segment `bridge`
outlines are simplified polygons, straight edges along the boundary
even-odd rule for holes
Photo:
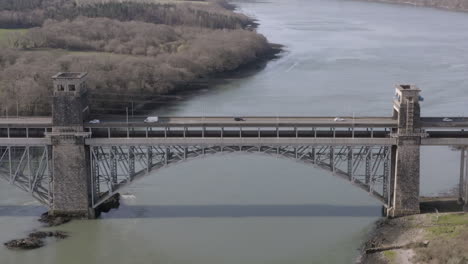
[[[91,218],[96,217],[96,208],[128,184],[159,169],[191,159],[234,152],[259,153],[287,158],[326,170],[362,189],[380,201],[385,206],[387,215],[393,217],[419,213],[420,146],[452,146],[460,151],[460,200],[468,211],[468,117],[420,117],[420,89],[411,85],[398,85],[393,100],[393,114],[387,117],[241,117],[160,117],[158,122],[147,123],[139,119],[125,120],[102,120],[98,123],[89,123],[88,89],[86,83],[87,73],[59,73],[53,77],[52,117],[0,118],[0,178],[26,191],[49,208],[50,213],[56,215],[74,215]]]

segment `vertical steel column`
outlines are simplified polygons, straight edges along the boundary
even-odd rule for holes
[[[353,150],[352,146],[348,146],[348,162],[347,167],[348,172],[349,180],[352,181],[354,180],[353,169]]]
[[[330,164],[332,172],[335,173],[335,166],[334,157],[335,159],[334,151],[334,147],[332,146],[330,146],[330,151],[329,156],[330,154],[329,160],[330,158]]]
[[[27,163],[28,173],[29,175],[27,176],[29,185],[29,189],[32,194],[32,188],[33,174],[31,168],[30,151],[30,147],[28,146],[26,146]],[[23,173],[24,174],[25,174],[24,170]]]
[[[168,163],[170,156],[170,148],[168,147],[165,148],[165,154],[164,152],[165,156],[165,165],[168,165]]]
[[[92,204],[94,207],[94,203],[100,195],[100,184],[99,165],[99,161],[98,157],[99,153],[96,153],[96,147],[90,147],[91,163],[91,181],[93,185],[92,196]]]
[[[390,151],[388,146],[385,146],[384,155],[383,174],[383,196],[387,201],[389,197],[389,182],[390,168],[389,159],[390,155],[389,151]]]
[[[314,146],[311,148],[311,154],[310,152],[311,158],[314,164],[317,164],[316,149]]]
[[[12,178],[12,159],[11,150],[11,146],[8,146],[7,149],[8,149],[9,161],[9,181],[11,184]]]
[[[153,157],[152,146],[148,146],[147,149],[147,172],[150,172],[152,167]]]
[[[47,162],[46,165],[46,170],[49,176],[48,189],[48,199],[49,205],[52,205],[53,201],[51,192],[53,188],[53,180],[52,165],[51,163],[53,159],[52,158],[52,146],[46,146],[48,145],[44,146],[46,149]]]
[[[132,180],[135,174],[135,146],[129,146],[129,179]]]
[[[365,183],[368,184],[370,183],[371,173],[371,161],[372,151],[371,147],[366,147],[366,151],[367,151],[366,155],[365,166]]]
[[[112,184],[117,184],[117,148],[116,146],[112,146],[110,151],[111,165],[111,174]]]

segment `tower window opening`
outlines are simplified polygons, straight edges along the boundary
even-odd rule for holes
[[[72,92],[76,91],[76,89],[75,85],[70,84],[69,86],[68,84],[68,91]]]

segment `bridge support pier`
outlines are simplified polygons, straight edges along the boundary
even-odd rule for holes
[[[393,105],[394,111],[393,117],[398,120],[398,127],[391,135],[397,139],[397,145],[392,148],[392,172],[390,182],[391,187],[389,209],[387,213],[389,217],[396,217],[420,213],[419,201],[420,163],[420,151],[421,139],[424,135],[421,130],[420,121],[419,88],[409,85],[397,85],[396,92]]]
[[[462,162],[461,167],[464,168],[464,182],[460,182],[461,187],[460,188],[461,193],[461,197],[463,197],[464,205],[464,212],[468,212],[468,148],[463,148],[462,151]],[[463,175],[460,175],[460,177],[463,177]],[[464,161],[463,163],[463,159],[464,157]]]
[[[396,167],[391,171],[394,171],[392,184],[391,210],[389,212],[389,217],[397,217],[407,215],[416,214],[420,213],[419,204],[420,160],[420,138],[416,137],[405,137],[403,136],[398,138],[395,159],[392,163]]]
[[[53,167],[53,202],[49,214],[57,216],[68,216],[84,218],[95,218],[95,211],[90,207],[91,200],[91,186],[89,174],[90,170],[89,148],[85,146],[84,141],[85,137],[80,135],[73,136],[69,135],[52,135]]]
[[[89,112],[86,82],[86,73],[59,73],[53,77],[54,83],[54,92],[52,108],[52,117],[53,123],[52,132],[46,134],[51,138],[52,146],[52,181],[53,195],[51,204],[49,214],[54,215],[63,215],[84,218],[95,218],[95,213],[91,205],[91,178],[89,177],[91,169],[90,164],[89,148],[85,144],[85,139],[90,134],[84,131],[84,122],[88,117]]]

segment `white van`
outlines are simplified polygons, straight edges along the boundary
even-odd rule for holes
[[[158,122],[159,119],[158,116],[151,116],[147,117],[144,121],[146,123],[154,123]]]

